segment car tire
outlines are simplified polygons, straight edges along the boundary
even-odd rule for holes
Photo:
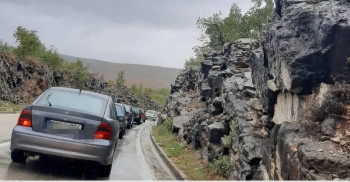
[[[125,133],[125,127],[119,134],[119,139],[122,139]]]
[[[23,151],[17,150],[13,151],[11,151],[11,158],[13,162],[20,163],[25,163],[25,162],[27,158],[27,156],[25,156]]]
[[[99,174],[99,167],[101,167],[97,164],[93,162],[90,163],[90,162],[85,165],[85,170],[83,176],[84,179],[93,180],[93,179],[97,179]]]
[[[102,177],[109,177],[111,172],[112,166],[112,164],[108,165],[101,165],[99,171],[99,175]]]

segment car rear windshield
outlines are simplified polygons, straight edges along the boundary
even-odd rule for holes
[[[88,94],[71,91],[56,90],[52,90],[52,91],[47,92],[45,96],[44,96],[38,101],[38,105],[42,105],[54,107],[74,110],[78,111],[95,115],[102,116],[104,115],[105,107],[106,109],[107,100],[99,97]]]
[[[116,104],[117,116],[124,116],[124,111],[121,105]]]
[[[126,111],[130,112],[132,111],[130,111],[131,107],[132,106],[126,105],[124,104]]]
[[[139,110],[141,109],[133,107],[132,110],[133,113],[138,114],[139,114]]]

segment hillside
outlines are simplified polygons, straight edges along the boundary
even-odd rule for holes
[[[169,88],[170,84],[174,82],[176,77],[180,73],[181,69],[171,68],[167,68],[156,66],[141,65],[135,64],[114,63],[110,62],[84,58],[79,58],[88,68],[92,72],[104,75],[105,79],[114,79],[117,77],[117,73],[121,70],[124,70],[127,83],[128,87],[132,84],[138,84],[142,83],[143,87],[146,87],[154,89],[165,88]],[[79,57],[75,57],[66,55],[61,55],[63,59],[69,62],[74,62]]]

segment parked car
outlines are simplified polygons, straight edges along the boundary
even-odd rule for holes
[[[144,123],[146,121],[146,117],[145,113],[143,109],[140,109],[141,113],[141,118]]]
[[[125,106],[126,112],[128,114],[126,114],[128,122],[127,128],[129,129],[133,127],[134,120],[134,116],[131,110],[132,106],[126,104],[122,104]]]
[[[119,135],[119,139],[122,139],[126,132],[126,127],[127,129],[128,122],[126,114],[126,110],[124,105],[119,103],[115,103],[116,107],[117,117],[119,123],[120,131]]]
[[[22,111],[19,117],[17,124],[12,131],[11,146],[11,158],[13,162],[24,163],[28,156],[33,156],[37,155],[45,157],[53,157],[73,159],[86,162],[86,170],[84,173],[88,177],[96,178],[99,172],[101,176],[109,176],[111,171],[114,153],[118,142],[119,130],[119,125],[117,121],[116,107],[111,97],[104,95],[92,92],[74,89],[58,87],[54,87],[49,89],[42,94],[29,106]]]
[[[147,110],[146,113],[146,119],[150,120],[154,120],[155,121],[157,116],[157,112],[153,110]]]
[[[142,116],[141,109],[137,107],[132,107],[131,109],[134,116],[134,122],[138,123],[136,124],[141,124],[142,122]]]

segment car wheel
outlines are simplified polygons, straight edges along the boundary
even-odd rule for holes
[[[93,162],[90,163],[90,162],[85,165],[85,170],[83,176],[86,179],[97,179],[97,178],[99,174],[99,165]]]
[[[101,165],[99,171],[99,175],[102,177],[109,177],[111,172],[112,164],[108,165]]]
[[[119,134],[119,139],[122,139],[125,133],[125,127]]]
[[[23,151],[17,150],[15,151],[11,151],[11,158],[13,162],[21,163],[25,163],[25,162],[27,158],[27,156],[25,156]]]

